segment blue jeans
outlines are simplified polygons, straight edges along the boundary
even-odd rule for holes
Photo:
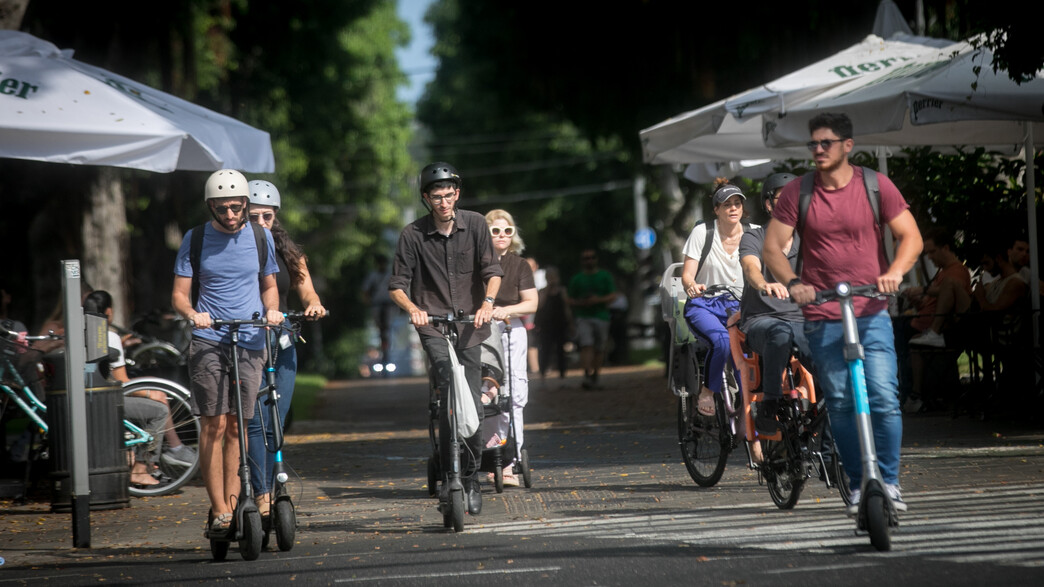
[[[268,406],[264,403],[255,410],[247,425],[248,439],[248,456],[250,460],[250,480],[255,496],[270,492],[274,465],[274,452],[267,450],[262,431],[262,417],[269,447],[274,445],[271,417]],[[273,341],[273,347],[278,349],[274,367],[276,371],[275,383],[279,396],[278,408],[281,423],[285,424],[287,414],[291,405],[297,369],[297,356],[295,344],[285,349],[278,348],[278,341]],[[267,386],[267,373],[262,376],[261,387]]]
[[[886,311],[857,319],[858,334],[865,353],[864,366],[873,436],[881,475],[885,484],[898,484],[902,425],[898,395],[897,362],[891,318]],[[853,489],[860,489],[862,480],[862,461],[851,385],[848,381],[848,367],[843,355],[844,340],[841,320],[806,321],[805,330],[814,360],[817,384],[827,400],[833,437]]]
[[[739,302],[729,296],[723,295],[709,298],[698,297],[688,300],[684,309],[685,317],[693,334],[708,343],[710,350],[705,360],[704,369],[706,385],[713,393],[720,393],[723,387],[723,373],[727,362],[733,369],[728,331],[725,326],[729,316],[739,310]],[[737,372],[736,377],[738,382],[739,377]]]

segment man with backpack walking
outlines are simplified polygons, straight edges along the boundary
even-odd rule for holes
[[[283,322],[275,276],[278,271],[273,240],[269,230],[248,222],[248,181],[239,171],[225,169],[212,173],[206,184],[204,198],[213,220],[191,230],[185,235],[176,258],[172,303],[174,309],[190,321],[194,328],[188,359],[193,408],[202,421],[199,448],[200,468],[211,504],[211,514],[205,534],[209,537],[228,533],[239,490],[239,433],[229,363],[231,338],[227,328],[211,329],[213,319],[251,319],[257,312],[273,325]],[[243,417],[246,422],[252,417],[261,380],[264,357],[264,331],[245,326],[240,329],[239,373],[241,378]]]
[[[809,122],[811,140],[808,145],[817,165],[814,173],[784,186],[766,231],[763,259],[779,282],[786,283],[790,296],[803,307],[806,333],[816,368],[817,381],[827,399],[833,436],[851,483],[853,505],[848,508],[849,515],[857,514],[862,476],[861,455],[853,399],[846,389],[848,377],[839,302],[808,306],[818,290],[829,290],[843,280],[855,285],[875,284],[882,293],[896,293],[905,273],[913,267],[923,247],[922,238],[904,197],[888,177],[849,163],[848,155],[854,147],[852,122],[846,114],[822,113]],[[865,352],[864,365],[874,438],[882,478],[897,510],[906,511],[898,482],[902,429],[893,328],[885,300],[856,297],[854,303],[860,340]],[[797,275],[782,251],[796,231],[802,238],[800,268]],[[899,240],[894,260],[889,263],[883,249],[884,226]],[[878,188],[864,181],[865,174],[874,174]]]

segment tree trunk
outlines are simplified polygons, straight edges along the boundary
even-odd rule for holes
[[[83,258],[81,262],[83,274],[94,288],[108,291],[113,296],[114,323],[123,326],[128,326],[128,298],[126,288],[128,282],[126,273],[128,236],[124,194],[120,178],[120,170],[108,167],[99,167],[95,178],[91,183],[82,226],[83,240]]]
[[[0,0],[0,29],[11,30],[20,30],[23,19],[29,0]]]

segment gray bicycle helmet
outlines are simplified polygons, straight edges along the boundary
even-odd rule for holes
[[[281,205],[280,195],[278,189],[270,182],[263,180],[253,180],[249,182],[249,202],[253,205],[258,205],[271,206],[278,210]]]
[[[248,188],[248,182],[241,172],[231,169],[222,169],[213,173],[208,179],[205,186],[205,201],[218,198],[245,197],[249,197]]]
[[[768,201],[771,196],[775,194],[776,190],[780,189],[792,180],[797,179],[796,175],[789,173],[776,173],[766,178],[762,186],[761,194],[763,202]]]
[[[457,189],[460,189],[462,181],[460,176],[452,165],[444,162],[436,162],[428,165],[422,169],[419,179],[420,190],[421,194],[427,193],[429,186],[437,182],[444,181],[450,181],[454,183]]]

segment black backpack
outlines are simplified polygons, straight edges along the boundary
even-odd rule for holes
[[[193,273],[192,278],[191,301],[194,309],[197,305],[199,294],[199,278],[202,248],[205,228],[208,223],[204,223],[193,229],[190,244],[189,258]],[[267,263],[268,255],[267,241],[263,227],[253,222],[248,222],[253,230],[258,257],[259,267],[258,276],[259,282],[264,278],[263,273]]]
[[[880,208],[881,194],[876,171],[867,167],[862,167],[863,173],[864,186],[873,215],[880,228],[882,236],[884,234],[884,223],[882,222]],[[803,230],[814,187],[814,172],[808,172],[801,177],[801,184],[798,205],[798,216],[795,230],[801,237],[802,249],[805,241]],[[800,277],[802,268],[801,252],[799,249],[796,274]],[[882,239],[880,245],[887,259],[887,253]]]

